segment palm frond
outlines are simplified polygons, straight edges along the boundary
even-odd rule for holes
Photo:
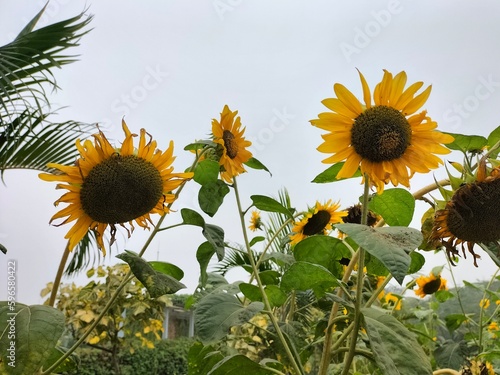
[[[34,105],[41,111],[42,107],[50,105],[46,93],[46,84],[53,90],[58,88],[51,69],[59,68],[63,65],[76,61],[75,56],[66,55],[62,52],[71,47],[78,46],[79,39],[90,30],[83,30],[91,20],[93,16],[85,16],[84,12],[74,17],[39,29],[33,30],[45,8],[43,8],[12,42],[0,48],[0,125],[10,121],[26,109]]]
[[[273,212],[269,216],[269,224],[266,228],[266,235],[268,239],[272,238],[277,231],[283,226],[288,219],[288,217],[283,214]],[[284,234],[280,236],[278,241],[274,241],[271,245],[272,252],[277,252],[288,253],[289,247],[288,243],[289,239],[288,235],[291,230],[293,226],[291,222],[287,229],[281,232]],[[288,192],[285,187],[284,189],[279,191],[278,196],[278,201],[292,213],[296,210],[291,206],[291,200]]]
[[[73,255],[71,259],[64,272],[66,276],[71,276],[76,274],[85,269],[88,269],[89,264],[95,265],[96,261],[99,262],[101,259],[101,252],[94,246],[97,242],[94,231],[88,231],[86,235],[82,239],[73,251]]]
[[[95,129],[94,125],[80,123],[73,121],[68,121],[61,123],[53,123],[45,121],[47,114],[41,114],[37,109],[32,112],[25,110],[11,122],[4,125],[4,131],[0,133],[0,172],[1,176],[8,169],[32,169],[49,172],[55,171],[47,167],[48,163],[68,164],[73,163],[78,154],[75,145],[76,140],[90,134],[91,130]]]
[[[252,272],[251,264],[250,259],[247,252],[241,249],[237,249],[229,247],[227,251],[223,260],[217,263],[214,267],[214,272],[218,273],[224,276],[227,272],[234,268],[241,267],[249,272]],[[265,261],[260,263],[259,267],[259,271],[271,270],[272,267],[269,261]],[[252,251],[254,261],[258,260],[258,254],[254,251]]]

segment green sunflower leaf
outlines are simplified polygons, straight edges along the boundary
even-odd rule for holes
[[[216,182],[218,179],[220,168],[219,163],[215,161],[206,159],[198,163],[194,170],[194,174],[193,179],[202,186],[207,184]]]
[[[262,301],[262,295],[261,295],[259,287],[253,284],[247,283],[240,283],[238,286],[243,295],[251,301]]]
[[[264,308],[264,304],[260,302],[252,302],[248,305],[243,305],[237,297],[228,293],[214,293],[204,296],[198,303],[195,312],[195,324],[198,337],[203,343],[207,344],[214,343],[226,336],[232,326],[240,325],[247,322]]]
[[[206,241],[201,244],[198,248],[196,253],[196,257],[198,262],[200,266],[200,283],[203,287],[207,284],[208,276],[207,271],[208,265],[212,257],[215,253],[215,248],[210,242]]]
[[[325,267],[335,275],[339,277],[342,270],[342,266],[338,261],[344,257],[349,259],[352,255],[346,246],[340,239],[329,236],[309,236],[295,245],[293,253],[296,260],[299,261],[307,262]]]
[[[223,202],[224,198],[229,192],[229,187],[224,182],[220,180],[215,180],[217,181],[207,183],[202,186],[199,191],[198,197],[198,201],[201,209],[207,214],[212,218],[216,213]]]
[[[148,262],[153,268],[153,269],[161,273],[172,276],[173,277],[177,280],[181,280],[184,276],[184,271],[180,268],[171,263],[159,261],[150,261]]]
[[[393,189],[386,189],[382,194],[373,196],[370,200],[368,208],[381,216],[389,226],[408,226],[411,222],[413,217],[415,206],[415,197],[405,189],[395,188]]]
[[[263,211],[270,212],[274,212],[281,213],[286,215],[290,218],[294,218],[293,217],[292,213],[284,206],[280,203],[274,199],[266,196],[258,195],[253,195],[249,198],[251,198],[255,207]]]
[[[267,167],[263,164],[257,159],[253,157],[246,162],[244,164],[250,168],[252,168],[258,170],[263,170],[267,171],[272,177],[272,174]]]
[[[235,354],[228,357],[226,357],[216,364],[209,373],[211,375],[267,375],[276,374],[276,370],[269,369],[253,361],[245,355],[239,354]]]
[[[224,234],[224,230],[220,227],[215,225],[210,224],[206,224],[202,232],[204,236],[213,247],[218,257],[219,262],[224,258],[225,252]]]
[[[2,349],[0,353],[0,373],[10,375],[37,374],[51,356],[64,330],[65,319],[62,312],[49,306],[41,305],[34,305],[30,306],[19,303],[12,305],[3,300],[0,304],[0,345]]]
[[[207,140],[200,140],[193,143],[189,144],[184,147],[184,150],[188,151],[191,150],[196,150],[201,149],[207,146],[215,148],[217,144],[215,142]]]
[[[476,135],[466,135],[453,133],[449,133],[443,132],[443,133],[451,135],[455,138],[453,142],[445,145],[448,148],[452,150],[456,150],[464,152],[477,152],[483,149],[487,144],[488,146],[488,141],[485,137]]]
[[[341,162],[334,164],[318,175],[311,181],[314,183],[327,183],[344,180],[347,178],[343,178],[337,179],[337,176],[344,164],[344,162]],[[353,176],[349,178],[352,178],[357,177],[361,177],[362,175],[359,169],[353,174]]]
[[[486,252],[497,266],[500,267],[500,246],[498,242],[492,242],[490,243],[484,244],[480,244],[481,248]]]
[[[167,294],[172,294],[181,289],[186,288],[186,286],[177,280],[174,276],[155,270],[152,265],[132,251],[126,250],[124,251],[126,252],[116,255],[116,257],[128,263],[133,274],[146,288],[153,299]],[[167,271],[164,267],[162,271]]]
[[[281,288],[276,285],[268,285],[265,287],[265,291],[271,306],[275,307],[279,307],[283,305],[286,301],[288,297],[286,293],[281,290]]]
[[[74,353],[73,353],[63,361],[54,371],[54,373],[73,372],[77,369],[80,361],[78,356]],[[53,364],[66,353],[66,350],[57,346],[56,348],[53,348],[43,367],[45,369],[49,368]]]
[[[204,375],[208,374],[213,367],[220,361],[224,358],[222,353],[211,346],[205,346],[200,342],[196,341],[189,350],[187,359],[188,365],[188,375]]]
[[[408,272],[408,274],[412,274],[417,272],[422,268],[425,263],[425,258],[423,255],[416,251],[412,251],[410,254],[411,260],[410,266]]]
[[[181,216],[183,220],[183,224],[193,225],[203,227],[205,226],[205,221],[201,215],[197,212],[193,210],[187,208],[183,208],[182,210],[181,208]]]
[[[333,288],[340,285],[336,277],[327,269],[323,266],[307,262],[300,261],[293,264],[290,267],[282,276],[281,287],[285,292],[293,290],[299,290],[303,291],[312,289],[318,298],[322,296]]]
[[[6,247],[1,244],[0,245],[0,251],[5,254],[7,253],[7,251]]]
[[[429,357],[425,353],[413,334],[400,322],[394,317],[386,312],[371,308],[363,308],[362,312],[365,323],[366,330],[375,359],[376,364],[384,375],[432,375],[432,369]]]
[[[488,146],[489,148],[493,147],[496,143],[500,141],[500,126],[499,126],[490,133],[488,137]],[[499,149],[493,151],[490,155],[491,158],[495,158],[499,155],[500,148],[497,148]]]
[[[422,236],[421,232],[412,228],[402,227],[394,227],[372,228],[365,225],[357,224],[338,224],[334,226],[346,234],[373,256],[380,260],[398,282],[402,284],[404,278],[408,272],[411,261],[409,253],[420,245],[422,241]]]
[[[260,242],[265,241],[265,237],[263,236],[257,236],[253,238],[252,239],[249,244],[250,248],[251,247],[257,243]]]

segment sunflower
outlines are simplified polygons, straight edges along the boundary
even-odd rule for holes
[[[360,168],[362,174],[368,176],[371,185],[376,186],[378,193],[383,192],[385,184],[390,182],[396,187],[399,183],[409,188],[409,181],[415,172],[426,173],[442,164],[442,160],[433,154],[446,154],[451,151],[442,145],[453,142],[452,136],[436,131],[437,124],[428,117],[426,111],[417,112],[425,103],[431,91],[431,85],[416,96],[417,91],[422,87],[423,82],[416,82],[405,89],[407,74],[403,71],[394,76],[384,69],[383,79],[375,88],[373,95],[374,104],[372,104],[372,96],[364,76],[359,72],[363,93],[364,106],[346,87],[338,83],[333,86],[337,98],[329,98],[321,101],[331,112],[319,113],[318,118],[310,121],[312,125],[330,132],[321,136],[325,140],[318,148],[319,152],[334,154],[322,161],[326,163],[335,163],[345,161],[336,178],[350,178]]]
[[[381,300],[382,304],[386,307],[393,310],[401,310],[402,301],[401,297],[397,296],[392,293],[388,293],[382,297]]]
[[[262,230],[263,223],[262,222],[260,214],[258,211],[254,210],[251,216],[249,229],[253,231]]]
[[[467,244],[468,251],[472,254],[476,268],[477,266],[477,258],[481,257],[475,253],[473,248],[476,243],[490,243],[500,240],[500,217],[498,213],[500,209],[500,169],[494,168],[488,176],[479,177],[475,182],[464,184],[456,190],[444,209],[436,211],[432,231],[430,237],[431,241],[438,241],[444,246],[450,259],[459,254],[457,246],[461,244],[462,252],[465,258],[465,251],[464,244]]]
[[[95,141],[87,140],[82,144],[78,139],[76,145],[80,155],[73,166],[51,164],[47,166],[60,170],[60,174],[39,174],[40,178],[46,181],[59,181],[57,188],[69,190],[55,202],[56,207],[60,202],[70,204],[54,215],[50,222],[57,219],[66,218],[59,226],[77,220],[66,236],[71,251],[90,229],[95,232],[99,248],[105,253],[103,236],[108,225],[111,230],[111,244],[115,241],[116,223],[126,228],[125,224],[130,223],[129,237],[134,228],[133,221],[142,228],[149,228],[151,221],[150,214],[156,213],[162,215],[169,212],[168,204],[173,203],[176,197],[172,192],[186,180],[192,177],[192,173],[173,173],[173,141],[165,152],[156,149],[157,142],[152,139],[146,140],[146,131],[141,128],[138,149],[134,148],[133,137],[138,136],[131,133],[124,120],[121,124],[126,135],[121,147],[116,149],[111,145],[102,131],[93,135]]]
[[[418,289],[415,292],[416,295],[423,298],[427,295],[433,294],[440,290],[447,290],[446,280],[442,278],[440,274],[436,275],[432,272],[427,276],[421,276],[415,280],[416,284],[418,285]]]
[[[245,148],[251,146],[251,142],[242,137],[246,128],[241,128],[241,123],[240,116],[236,117],[238,111],[231,111],[227,105],[225,105],[221,114],[221,118],[220,122],[215,119],[212,120],[212,133],[214,138],[214,142],[221,146],[221,154],[219,162],[221,169],[221,177],[228,183],[232,183],[234,177],[246,171],[242,164],[246,162],[252,157],[252,153]]]
[[[292,231],[294,233],[290,236],[291,244],[295,244],[307,237],[318,234],[326,234],[332,230],[332,225],[335,224],[340,223],[343,217],[347,215],[347,211],[337,211],[340,206],[339,202],[334,204],[330,199],[324,205],[317,201],[315,205],[307,214],[306,213],[300,222],[295,222]]]

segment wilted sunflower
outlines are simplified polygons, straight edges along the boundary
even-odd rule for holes
[[[464,246],[466,242],[468,250],[474,258],[474,264],[477,268],[477,260],[480,256],[474,253],[473,246],[477,243],[488,243],[500,240],[500,169],[494,168],[488,176],[480,178],[474,182],[461,185],[454,193],[452,197],[447,203],[444,209],[436,211],[430,240],[435,241],[440,241],[445,248],[450,259],[459,254],[457,246],[461,244],[462,252],[465,258],[465,250]]]
[[[345,87],[338,83],[333,86],[337,98],[329,98],[321,101],[331,112],[319,113],[318,119],[311,120],[312,125],[330,132],[321,136],[325,141],[317,148],[320,152],[334,154],[322,161],[326,163],[337,163],[345,160],[344,165],[337,174],[337,178],[350,178],[360,168],[362,175],[367,175],[372,185],[376,186],[379,193],[383,191],[384,185],[390,182],[396,187],[399,183],[409,188],[409,180],[415,172],[426,173],[442,164],[442,160],[433,154],[448,154],[450,150],[441,145],[453,142],[452,136],[436,131],[437,123],[428,118],[426,111],[417,112],[425,103],[431,91],[431,85],[416,96],[417,91],[422,87],[423,82],[416,82],[405,89],[407,74],[403,71],[394,76],[384,69],[383,79],[375,88],[372,101],[372,96],[364,76],[359,71],[363,92],[364,105]]]
[[[447,284],[446,280],[442,278],[440,274],[436,275],[432,272],[427,276],[421,276],[415,280],[419,288],[415,290],[415,294],[423,298],[427,295],[433,294],[439,290],[447,290]]]
[[[69,240],[70,251],[74,248],[90,229],[96,233],[98,246],[105,253],[103,238],[104,232],[109,225],[111,229],[111,245],[115,239],[116,223],[126,228],[124,224],[129,223],[132,232],[134,228],[133,221],[143,228],[148,228],[151,222],[150,213],[164,214],[170,212],[166,205],[175,201],[175,195],[171,193],[187,179],[192,177],[192,173],[173,173],[173,141],[165,152],[156,149],[157,142],[152,139],[146,140],[146,131],[141,128],[138,149],[134,148],[133,137],[138,136],[131,133],[123,120],[122,125],[125,135],[121,148],[116,149],[111,145],[102,131],[93,135],[95,141],[87,140],[82,145],[79,139],[75,142],[80,155],[73,166],[51,164],[47,166],[60,170],[61,174],[40,174],[40,178],[46,181],[59,181],[65,184],[58,184],[57,188],[69,190],[55,202],[56,207],[59,203],[68,203],[69,205],[54,215],[51,220],[66,218],[59,226],[77,220],[65,237]]]
[[[258,211],[254,210],[251,216],[249,229],[253,231],[260,230],[261,230],[263,225],[262,222],[260,214]]]
[[[245,172],[243,164],[249,160],[252,156],[251,152],[245,148],[251,146],[251,142],[245,139],[243,135],[246,128],[241,128],[241,123],[240,116],[236,117],[238,111],[231,111],[227,105],[225,105],[221,114],[221,118],[220,122],[215,119],[212,120],[212,133],[214,138],[214,142],[220,144],[222,153],[219,162],[221,169],[221,176],[227,183],[233,183],[233,177]]]
[[[332,230],[332,225],[341,222],[343,217],[347,215],[347,211],[337,211],[341,205],[338,203],[333,204],[331,200],[329,200],[324,204],[317,202],[310,212],[305,215],[300,222],[294,224],[292,231],[293,234],[290,236],[291,244],[295,244],[307,237],[318,234],[326,234]]]

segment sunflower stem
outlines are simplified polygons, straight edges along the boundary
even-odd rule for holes
[[[484,308],[484,302],[483,303],[481,307],[480,305],[479,322],[479,331],[478,344],[479,348],[478,351],[480,354],[483,350],[483,320],[484,312],[487,308]],[[493,275],[490,279],[483,293],[482,300],[480,301],[485,301],[486,295],[493,282],[496,280],[496,276],[499,272],[500,268],[497,268],[497,269]]]
[[[60,261],[59,267],[54,280],[49,301],[49,306],[54,307],[57,294],[59,288],[66,263],[69,256],[70,251],[69,248],[69,241],[68,241]]]
[[[256,281],[260,291],[265,308],[267,311],[279,339],[284,348],[287,355],[296,374],[305,374],[300,363],[294,355],[283,333],[275,316],[272,312],[272,307],[265,291],[264,286],[260,278],[257,266],[251,250],[246,229],[244,217],[244,213],[242,209],[236,178],[237,177],[233,177],[233,183],[238,211],[244,239],[245,247],[247,251],[250,263],[253,271],[253,275]]]
[[[358,251],[359,255],[358,260],[357,281],[356,294],[354,316],[354,324],[350,340],[349,350],[345,358],[343,372],[342,370],[342,375],[347,375],[351,366],[354,357],[356,353],[356,348],[357,340],[361,319],[362,295],[364,280],[364,265],[365,251],[361,246]],[[363,179],[365,180],[362,207],[361,225],[366,225],[367,223],[368,211],[370,180],[366,174]]]

